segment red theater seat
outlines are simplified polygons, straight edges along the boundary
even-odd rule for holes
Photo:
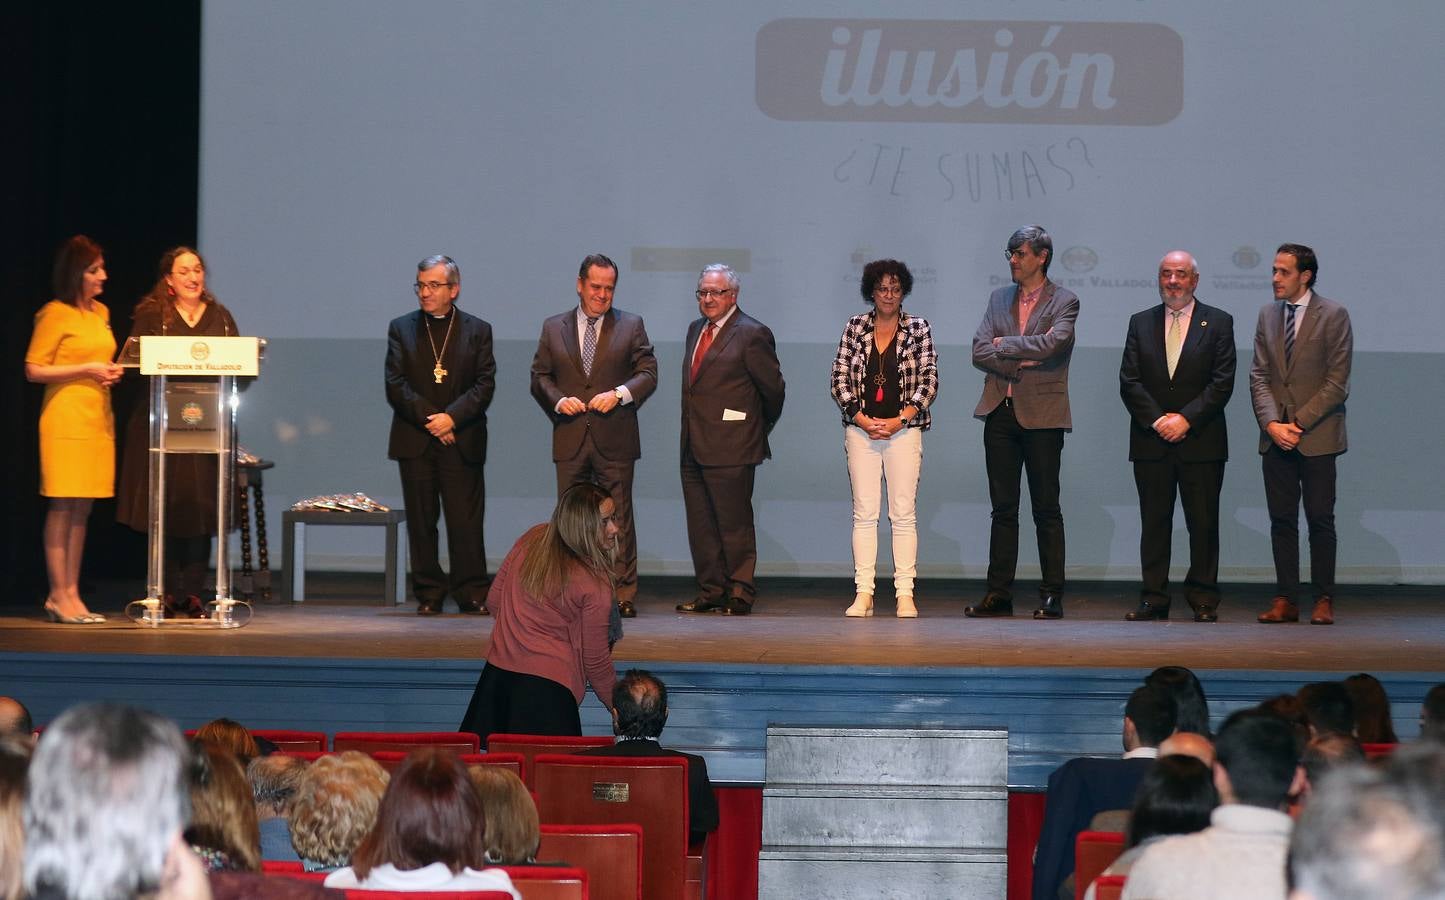
[[[1096,900],[1120,900],[1126,880],[1126,876],[1116,875],[1100,876],[1095,882],[1095,894]]]
[[[512,879],[514,887],[520,892],[525,900],[589,900],[589,877],[586,871],[577,867],[538,867],[502,867]]]
[[[1125,835],[1121,832],[1084,831],[1079,833],[1076,840],[1075,885],[1076,900],[1082,900],[1089,884],[1106,870],[1124,851]]]
[[[250,732],[254,738],[270,741],[280,751],[303,751],[320,752],[326,750],[327,738],[325,732],[276,729],[252,729]]]
[[[533,775],[533,759],[539,754],[568,754],[595,747],[610,746],[615,742],[611,736],[552,736],[496,733],[489,736],[486,742],[488,753],[517,753],[523,757],[524,782],[530,790],[536,790]]]
[[[641,827],[635,824],[581,825],[542,824],[541,829],[541,844],[536,858],[541,862],[561,862],[588,871],[591,900],[642,900],[641,885],[643,858],[643,837]]]
[[[495,766],[508,769],[521,778],[523,766],[522,758],[519,754],[509,753],[481,754],[463,753],[458,755],[461,762],[466,766],[477,765]],[[368,753],[389,772],[393,772],[407,756],[410,751],[392,750],[380,750]]]
[[[1363,743],[1362,748],[1368,761],[1373,761],[1390,757],[1394,752],[1398,745],[1395,743]]]
[[[461,753],[480,753],[480,738],[475,734],[464,732],[337,732],[332,739],[332,751],[357,750],[368,753],[397,750],[405,752],[420,747],[443,747]]]

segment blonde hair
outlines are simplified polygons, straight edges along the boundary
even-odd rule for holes
[[[288,812],[293,849],[304,859],[330,866],[343,866],[349,864],[353,852],[374,825],[380,801],[389,781],[389,774],[371,757],[357,751],[347,751],[340,754],[321,756],[303,770]]]
[[[17,736],[0,737],[0,900],[17,900],[25,896],[23,881],[24,834],[23,813],[27,773],[31,752],[29,741]]]
[[[565,588],[572,570],[580,566],[610,586],[614,584],[612,570],[612,551],[604,542],[600,505],[611,498],[599,485],[581,482],[567,489],[559,499],[550,521],[543,530],[534,529],[522,539],[530,541],[521,568],[520,580],[524,591],[533,598],[550,597]]]
[[[507,769],[491,765],[468,766],[468,775],[482,801],[486,822],[485,839],[487,862],[497,865],[525,865],[534,861],[540,842],[539,815],[531,795],[518,775]]]
[[[204,848],[222,851],[229,856],[233,864],[247,871],[260,871],[260,838],[257,812],[242,764],[229,750],[205,742],[196,742],[195,747],[195,764],[192,771],[191,797],[192,819],[185,833],[190,842]]]

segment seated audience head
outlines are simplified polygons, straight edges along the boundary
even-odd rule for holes
[[[220,718],[207,723],[197,730],[193,740],[204,742],[228,751],[244,765],[261,754],[259,748],[249,731],[243,726],[229,718]]]
[[[1236,711],[1227,719],[1216,740],[1215,783],[1223,804],[1239,804],[1281,811],[1290,796],[1298,793],[1303,784],[1304,775],[1299,765],[1299,753],[1291,725],[1274,714],[1254,709]]]
[[[1316,788],[1293,831],[1289,861],[1293,900],[1349,900],[1366,897],[1394,900],[1435,900],[1445,896],[1445,747],[1420,745],[1401,749],[1382,766],[1345,765],[1329,773]]]
[[[1203,830],[1210,824],[1210,816],[1219,801],[1210,766],[1191,756],[1176,755],[1160,757],[1141,780],[1130,815],[1127,833],[1127,846],[1133,847],[1153,837],[1191,833]]]
[[[178,840],[190,816],[187,776],[191,754],[177,726],[155,714],[122,705],[97,704],[72,707],[46,729],[32,758],[25,808],[25,886],[32,897],[91,898],[130,897],[157,891],[164,867],[172,853],[190,854]]]
[[[190,790],[192,818],[185,837],[201,854],[210,870],[259,871],[261,859],[259,825],[251,788],[241,764],[233,754],[223,748],[201,741],[195,741]]]
[[[370,756],[356,751],[347,751],[339,754],[321,756],[302,770],[289,812],[289,822],[293,848],[302,859],[322,868],[337,868],[348,865],[356,848],[375,825],[379,805],[389,780],[387,771]]]
[[[1179,731],[1199,734],[1207,736],[1211,735],[1207,697],[1199,680],[1190,669],[1180,666],[1164,666],[1156,669],[1145,678],[1145,683],[1161,685],[1169,689],[1175,700],[1177,712],[1176,725]]]
[[[503,866],[534,864],[540,842],[539,815],[531,795],[518,775],[500,766],[475,765],[468,767],[468,774],[480,798],[485,821],[485,858],[488,863]]]
[[[485,865],[485,819],[480,800],[464,766],[454,754],[442,747],[425,747],[412,750],[393,774],[379,807],[376,824],[354,853],[351,866],[358,880],[366,880],[372,869],[388,863],[400,870],[415,870],[441,861],[455,874],[465,868],[482,869]]]
[[[23,811],[27,774],[32,748],[29,736],[12,735],[0,736],[0,899],[14,900],[23,896],[23,863],[24,845]]]
[[[34,741],[34,726],[30,712],[19,700],[6,696],[0,696],[0,737],[15,736]]]
[[[259,818],[285,817],[307,763],[302,759],[281,754],[253,758],[248,764],[246,772]]]
[[[1146,684],[1133,691],[1126,704],[1123,728],[1123,742],[1125,751],[1130,751],[1143,747],[1156,747],[1175,730],[1177,712],[1172,692],[1164,686]]]
[[[1327,773],[1343,764],[1366,762],[1366,756],[1359,742],[1353,736],[1331,734],[1312,739],[1306,746],[1301,758],[1301,765],[1306,776],[1305,793],[1309,794]]]
[[[1351,699],[1354,713],[1355,735],[1361,743],[1392,744],[1399,742],[1393,727],[1390,702],[1384,687],[1378,679],[1366,673],[1359,673],[1344,679],[1343,684]]]
[[[1350,694],[1341,681],[1307,683],[1295,693],[1302,705],[1311,730],[1311,738],[1326,734],[1354,734],[1354,712]]]
[[[1177,731],[1159,744],[1159,756],[1184,756],[1196,758],[1208,767],[1212,767],[1215,761],[1215,754],[1213,742],[1203,735],[1184,731]]]
[[[1422,704],[1420,716],[1420,737],[1424,740],[1445,744],[1445,682],[1434,686],[1426,694]]]
[[[1298,750],[1302,754],[1311,737],[1311,731],[1308,718],[1303,705],[1295,694],[1281,694],[1259,703],[1257,709],[1277,716],[1289,723],[1294,734]]]
[[[622,737],[655,739],[659,737],[666,723],[668,712],[666,686],[648,671],[630,668],[616,683],[613,692],[613,725],[615,734]]]

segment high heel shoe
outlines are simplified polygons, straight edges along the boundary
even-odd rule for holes
[[[43,606],[49,620],[54,623],[78,625],[91,624],[97,624],[105,622],[105,618],[97,614],[88,613],[78,616],[67,616],[60,613],[53,600],[48,599]]]
[[[912,595],[902,594],[897,596],[896,601],[897,604],[896,613],[897,618],[918,618],[918,612]]]
[[[858,593],[855,597],[853,604],[845,610],[845,617],[873,617],[873,598],[871,594]]]

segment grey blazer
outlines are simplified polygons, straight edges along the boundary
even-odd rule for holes
[[[1010,382],[1013,386],[1015,413],[1020,425],[1028,429],[1060,428],[1068,431],[1072,427],[1068,391],[1068,375],[1080,302],[1074,293],[1048,280],[1021,336],[1016,320],[1018,285],[1009,285],[992,291],[984,317],[973,339],[972,364],[985,373],[984,391],[973,415],[983,420],[1005,399]],[[1037,366],[1022,366],[1025,361],[1037,361]],[[997,348],[993,344],[994,336],[1002,338]]]
[[[1297,450],[1306,457],[1346,452],[1345,401],[1348,396],[1353,344],[1352,327],[1346,308],[1314,292],[1299,324],[1290,365],[1284,365],[1284,302],[1273,301],[1260,310],[1255,336],[1250,381],[1253,409],[1260,428],[1259,453],[1264,454],[1273,443],[1265,429],[1269,423],[1292,420],[1303,429]]]

